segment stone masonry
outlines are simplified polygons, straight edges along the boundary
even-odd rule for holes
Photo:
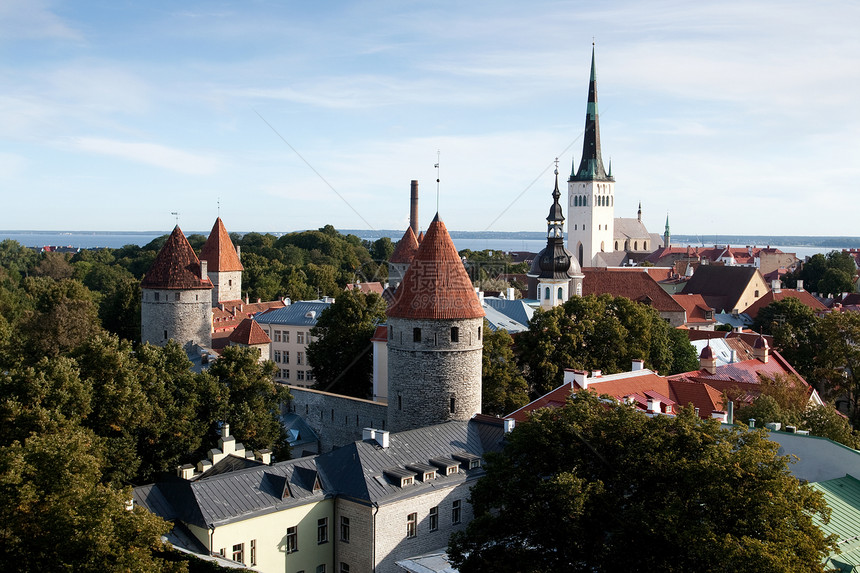
[[[175,289],[151,289],[143,288],[142,292],[141,309],[141,341],[164,347],[169,339],[173,339],[186,349],[195,344],[207,347],[211,346],[211,319],[212,291],[208,289],[179,290]]]
[[[362,429],[368,427],[386,430],[387,407],[385,403],[366,400],[294,386],[289,387],[292,398],[288,407],[290,412],[300,415],[317,434],[319,441],[320,453],[328,452],[333,448],[362,439]]]
[[[389,405],[388,414],[389,430],[395,432],[455,420],[468,420],[481,409],[482,336],[483,318],[419,320],[389,317],[388,329],[389,335]]]

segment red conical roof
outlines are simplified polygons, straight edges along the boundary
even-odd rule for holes
[[[230,238],[222,221],[219,216],[216,221],[208,238],[202,249],[200,259],[207,261],[208,271],[220,272],[233,271],[242,271],[243,269],[235,248]]]
[[[410,226],[408,227],[402,238],[397,245],[388,262],[394,263],[407,264],[411,263],[419,248],[419,244]]]
[[[430,226],[411,264],[394,296],[394,301],[388,310],[388,317],[415,319],[456,319],[479,318],[485,315],[471,282],[447,230],[437,215]]]
[[[214,287],[208,278],[200,279],[200,262],[180,228],[176,226],[170,235],[141,282],[142,288],[181,289],[210,289]]]
[[[229,341],[250,346],[255,345],[272,343],[269,337],[256,321],[251,318],[246,318],[233,330],[229,337]]]

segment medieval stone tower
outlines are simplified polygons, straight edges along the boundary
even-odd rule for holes
[[[207,347],[211,346],[212,283],[208,277],[206,261],[200,261],[181,230],[176,226],[142,280],[141,315],[141,341],[163,346],[171,338],[188,350],[195,344]]]
[[[597,254],[601,252],[613,252],[614,243],[614,179],[611,173],[611,164],[607,175],[602,161],[597,100],[595,55],[593,49],[582,157],[578,169],[573,169],[568,182],[568,248],[577,258],[581,266],[595,266]]]
[[[467,420],[481,411],[482,333],[484,312],[446,228],[437,214],[427,231],[395,295],[395,300],[388,310],[388,430],[396,432],[454,420]]]
[[[201,260],[207,261],[207,274],[213,285],[212,301],[215,306],[221,302],[241,299],[241,284],[243,270],[238,253],[231,240],[222,221],[219,216],[216,221],[208,238],[201,251]]]

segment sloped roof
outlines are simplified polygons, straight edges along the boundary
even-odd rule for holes
[[[419,242],[416,237],[411,227],[407,227],[407,229],[400,241],[399,240],[394,251],[389,259],[390,263],[410,264],[418,250],[419,246]]]
[[[832,511],[829,522],[826,523],[816,516],[812,518],[825,534],[834,534],[838,536],[839,555],[831,554],[825,564],[840,571],[855,571],[860,563],[860,519],[860,481],[849,474],[843,477],[819,482],[810,483],[810,486],[821,493]]]
[[[346,285],[345,290],[350,291],[357,290],[355,291],[360,291],[366,294],[371,292],[382,296],[384,289],[383,285],[377,281],[375,282],[371,282],[351,283]]]
[[[598,295],[606,293],[615,296],[621,296],[637,302],[645,302],[660,312],[683,312],[684,308],[673,299],[651,276],[647,270],[630,271],[625,269],[588,269],[584,271],[585,278],[583,282],[583,296],[591,294]]]
[[[397,433],[389,434],[389,447],[383,448],[372,440],[358,441],[317,457],[317,464],[327,486],[342,495],[372,502],[388,502],[429,492],[445,486],[452,486],[485,474],[482,468],[469,469],[461,465],[461,471],[449,476],[438,473],[436,479],[426,482],[415,480],[413,484],[402,488],[385,477],[385,470],[405,470],[407,465],[418,463],[428,463],[431,459],[450,458],[455,455],[462,454],[481,457],[487,450],[496,450],[503,435],[501,424],[491,425],[479,420],[474,419],[470,421],[454,421]]]
[[[800,291],[792,289],[780,289],[780,293],[772,291],[765,294],[746,309],[744,311],[750,318],[755,319],[760,310],[773,302],[779,301],[788,298],[796,298],[803,304],[811,308],[817,312],[826,310],[826,306],[808,292],[804,290]]]
[[[168,238],[141,282],[142,288],[183,290],[194,289],[210,289],[214,287],[208,278],[200,279],[200,262],[193,249],[177,224]]]
[[[298,301],[281,308],[272,309],[257,315],[253,318],[260,324],[288,325],[313,327],[316,323],[321,313],[332,304],[328,302],[318,301]]]
[[[616,217],[614,220],[614,239],[625,240],[627,239],[645,241],[650,241],[652,238],[642,221],[637,218],[628,218]],[[644,245],[640,245],[644,251]]]
[[[413,319],[455,319],[480,318],[486,316],[467,273],[445,226],[437,214],[430,226],[411,264],[395,294],[395,299],[388,309],[388,317]]]
[[[251,346],[254,345],[267,344],[271,343],[271,339],[253,318],[246,318],[233,330],[229,337],[230,342]]]
[[[259,313],[274,309],[283,308],[288,305],[282,300],[264,302],[248,303],[242,300],[221,301],[218,307],[212,308],[213,318],[213,328],[216,333],[221,332],[230,331],[236,327],[243,319],[252,317]]]
[[[746,288],[759,272],[756,268],[752,267],[713,265],[699,265],[685,286],[683,292],[703,295],[708,304],[717,310],[733,311]],[[766,284],[763,290],[767,291]]]
[[[673,294],[673,299],[681,305],[686,311],[686,323],[711,324],[715,322],[713,315],[708,319],[706,313],[715,310],[708,305],[700,294]]]
[[[208,271],[213,272],[243,271],[243,268],[235,248],[220,217],[218,217],[215,222],[208,238],[202,249],[200,259],[207,261]]]

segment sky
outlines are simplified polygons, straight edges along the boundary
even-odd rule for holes
[[[420,224],[425,229],[438,209],[449,230],[545,231],[557,156],[562,190],[581,154],[592,44],[596,45],[598,96],[603,157],[615,176],[615,216],[634,217],[641,200],[644,222],[651,232],[662,232],[667,215],[675,234],[832,235],[858,236],[860,159],[860,2],[810,1],[592,2],[531,0],[315,2],[277,1],[87,1],[3,0],[0,4],[0,229],[37,230],[168,231],[176,222],[186,231],[208,231],[219,213],[229,231],[287,232],[331,224],[340,229],[404,229],[408,225],[410,180],[419,180]]]

